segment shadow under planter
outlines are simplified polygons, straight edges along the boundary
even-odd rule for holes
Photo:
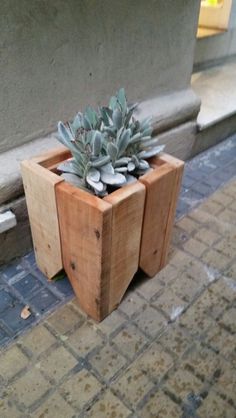
[[[119,189],[101,199],[75,187],[64,181],[57,173],[57,165],[62,161],[70,157],[70,153],[65,148],[60,148],[44,155],[22,163],[22,173],[37,263],[42,272],[50,279],[64,267],[82,308],[89,315],[96,320],[100,321],[117,307],[139,267],[150,277],[154,276],[166,263],[171,234],[184,163],[166,154],[154,158],[150,161],[154,170],[144,175],[136,182]]]

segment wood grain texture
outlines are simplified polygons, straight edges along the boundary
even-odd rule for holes
[[[111,247],[110,272],[109,303],[109,312],[116,308],[120,302],[124,294],[138,269],[141,237],[145,198],[145,188],[141,183],[137,182],[133,184],[122,188],[105,197],[104,200],[112,205]]]
[[[29,217],[35,253],[37,264],[39,268],[48,278],[52,278],[56,274],[63,268],[62,261],[60,238],[57,210],[55,195],[55,185],[64,181],[63,179],[31,160],[29,161],[23,161],[21,164],[21,169]]]
[[[151,173],[147,173],[138,180],[146,186],[146,197],[143,224],[139,266],[151,278],[166,265],[171,236],[174,220],[175,212],[184,163],[176,158],[164,154],[160,157],[156,158],[152,158],[151,163],[154,169]]]
[[[111,204],[100,199],[72,186],[66,182],[57,185],[56,192],[62,247],[63,264],[78,299],[83,310],[94,319],[99,321],[107,315],[109,310],[110,257],[111,251],[111,234],[112,208]]]

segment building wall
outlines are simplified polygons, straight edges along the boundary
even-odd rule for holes
[[[232,4],[228,30],[220,34],[213,36],[198,39],[196,45],[194,61],[194,66],[196,70],[198,70],[215,62],[227,59],[231,57],[236,54],[236,0],[232,0]]]
[[[200,0],[128,0],[69,0],[65,1],[59,0],[2,0],[0,19],[1,30],[0,51],[1,55],[0,68],[1,73],[0,118],[1,129],[0,134],[0,152],[14,147],[53,130],[58,120],[72,117],[78,110],[82,110],[87,104],[95,105],[105,103],[110,95],[123,85],[131,101],[139,101],[187,88],[189,86],[192,69],[195,38]]]

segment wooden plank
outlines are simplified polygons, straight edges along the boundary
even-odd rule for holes
[[[62,161],[63,161],[71,157],[71,153],[70,152],[66,147],[62,146],[60,146],[37,156],[33,157],[30,161],[32,161],[46,168],[50,168],[50,166],[54,166]]]
[[[166,245],[165,250],[167,250],[168,239],[166,242],[165,237],[168,225],[171,205],[175,181],[175,169],[170,164],[166,163],[156,168],[152,172],[140,177],[139,181],[146,186],[146,198],[143,223],[142,235],[139,266],[149,277],[153,277],[161,268],[164,259],[163,252],[164,242]],[[155,166],[154,161],[152,160],[153,165]]]
[[[103,200],[110,203],[112,207],[111,245],[110,274],[109,299],[109,312],[116,308],[120,302],[126,290],[138,268],[143,216],[145,199],[145,188],[141,183],[137,182],[133,184],[122,188],[106,196]]]
[[[96,320],[100,321],[108,314],[110,269],[111,235],[112,205],[103,200],[72,186],[66,182],[56,185],[56,196],[59,218],[62,247],[63,265],[82,308],[86,313]]]
[[[61,251],[59,227],[58,223],[57,210],[55,195],[55,185],[64,181],[63,179],[31,160],[29,161],[23,161],[21,164],[21,170],[23,178],[23,182],[30,222],[33,241],[37,264],[40,269],[48,278],[52,278],[56,274],[63,268]]]

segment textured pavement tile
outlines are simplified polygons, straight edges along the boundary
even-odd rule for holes
[[[50,346],[56,342],[56,340],[54,336],[42,325],[39,325],[34,328],[27,334],[22,337],[19,341],[20,344],[28,350],[29,350],[32,355],[36,356],[40,355],[43,351],[47,350]]]
[[[235,333],[236,333],[236,308],[232,307],[225,312],[219,323],[228,329],[230,332]]]
[[[161,336],[158,340],[161,344],[169,350],[171,350],[174,354],[178,356],[182,356],[186,350],[190,347],[193,342],[192,338],[189,336],[187,336],[183,329],[177,324],[173,324],[170,328],[170,325],[167,329]]]
[[[155,295],[163,290],[163,287],[162,278],[157,275],[152,278],[145,278],[145,280],[137,286],[137,292],[142,296],[148,301]]]
[[[194,304],[185,312],[183,314],[180,318],[180,324],[186,328],[189,332],[191,335],[195,336],[203,334],[211,325],[212,327],[214,323],[207,313],[204,312],[201,307],[197,306]]]
[[[214,386],[214,389],[218,392],[224,395],[228,400],[232,400],[236,407],[236,401],[235,397],[236,389],[236,375],[235,370],[229,363],[225,363],[225,364],[221,371],[221,374],[217,382]]]
[[[220,239],[221,237],[220,235],[206,228],[201,228],[194,236],[196,239],[201,241],[207,245],[209,246],[213,245],[216,241]]]
[[[212,249],[209,250],[203,254],[202,259],[202,261],[208,265],[213,267],[219,270],[219,271],[223,271],[229,264],[230,262],[230,258],[225,256],[221,251],[220,251]]]
[[[30,416],[26,413],[23,413],[18,410],[17,407],[8,402],[6,399],[0,399],[0,417],[3,418],[27,418]]]
[[[119,306],[119,310],[120,310],[130,317],[138,310],[144,306],[145,306],[145,300],[144,300],[134,292],[128,292],[125,296],[123,300]]]
[[[179,272],[191,267],[192,264],[194,260],[195,259],[191,256],[182,251],[177,251],[177,252],[174,257],[170,259],[170,263],[176,267],[179,271]]]
[[[217,373],[221,366],[221,361],[220,357],[211,350],[203,347],[199,344],[197,344],[192,351],[188,353],[183,363],[185,367],[187,364],[192,372],[198,377],[203,380],[211,380],[216,373]]]
[[[153,308],[149,306],[147,306],[147,308],[143,311],[138,314],[134,321],[142,331],[152,337],[156,336],[161,330],[161,329],[165,327],[167,323],[167,321],[164,316]]]
[[[225,310],[227,306],[227,302],[223,299],[222,295],[217,294],[212,287],[207,288],[205,291],[197,300],[194,305],[196,310],[197,310],[201,313],[204,313],[216,318]]]
[[[26,357],[20,350],[20,349],[15,346],[13,346],[6,351],[1,355],[0,356],[0,377],[7,380],[12,378],[13,377],[21,370],[26,367],[28,363],[28,359]]]
[[[53,349],[51,353],[46,355],[46,358],[41,359],[39,364],[40,370],[44,372],[47,376],[50,379],[57,382],[74,367],[75,367],[78,362],[64,347],[60,346],[59,348]]]
[[[113,311],[110,315],[106,317],[103,321],[97,324],[96,322],[96,325],[97,329],[98,329],[104,333],[104,334],[109,335],[117,330],[117,328],[118,328],[126,322],[126,319],[117,311]]]
[[[156,381],[160,381],[167,372],[173,365],[173,359],[165,350],[162,346],[154,342],[135,362],[135,366]]]
[[[218,243],[214,245],[214,248],[218,251],[223,254],[231,260],[232,260],[235,258],[236,252],[236,232],[232,234],[234,235],[223,239]],[[235,218],[236,216],[236,211],[235,213]]]
[[[22,404],[27,407],[33,404],[43,396],[48,390],[51,386],[48,381],[45,380],[38,369],[36,367],[32,367],[27,373],[12,384],[11,388],[11,392],[16,400],[17,400],[18,404]]]
[[[39,279],[30,274],[28,274],[28,275],[24,277],[19,279],[18,281],[13,284],[13,287],[23,296],[27,298],[31,296],[34,293],[41,288],[42,288],[42,284]]]
[[[199,258],[207,249],[208,248],[205,244],[198,241],[193,238],[192,238],[186,242],[183,247],[184,247],[185,251],[189,252],[192,255]]]
[[[20,315],[22,310],[24,307],[24,305],[17,303],[14,306],[9,309],[8,309],[1,314],[1,320],[14,332],[18,332],[18,331],[26,328],[35,321],[35,317],[33,313],[31,313],[30,317],[26,320],[22,319]]]
[[[223,206],[227,206],[230,205],[233,201],[233,197],[228,195],[229,194],[224,193],[224,190],[219,190],[214,193],[209,200],[212,200],[219,203],[225,205]]]
[[[130,416],[131,412],[110,390],[107,390],[103,396],[93,405],[86,416],[86,417],[93,418],[127,418]]]
[[[156,300],[152,302],[153,305],[160,309],[172,320],[176,319],[182,312],[183,311],[186,304],[182,299],[180,299],[172,289],[173,288],[167,288]]]
[[[217,202],[213,200],[208,200],[201,205],[201,210],[205,211],[214,215],[216,215],[224,209],[224,206],[218,202]]]
[[[7,309],[14,307],[15,302],[15,298],[10,294],[10,292],[4,289],[0,290],[0,313],[4,312]]]
[[[96,329],[87,323],[85,323],[68,337],[67,341],[73,349],[77,352],[79,356],[84,356],[87,354],[97,346],[102,344],[103,341],[101,336],[97,333]]]
[[[123,354],[129,358],[133,358],[142,348],[147,341],[147,338],[134,326],[129,324],[124,328],[114,337],[112,341],[118,348],[122,353]]]
[[[32,305],[38,312],[42,314],[48,310],[49,310],[49,308],[53,307],[61,300],[55,296],[52,292],[45,288],[41,290],[34,296],[30,299],[29,300],[30,305]]]
[[[228,359],[235,356],[236,359],[236,335],[233,335],[228,332],[222,327],[218,325],[217,325],[212,329],[208,331],[205,342],[209,345],[215,350]]]
[[[181,367],[179,367],[177,371],[171,376],[169,378],[165,384],[165,386],[175,397],[186,401],[189,395],[194,394],[194,395],[198,395],[201,390],[203,386],[202,382],[198,379],[191,373]]]
[[[164,282],[162,283],[166,286],[169,286],[177,277],[179,272],[178,271],[177,269],[169,264],[156,275],[157,282]],[[150,279],[150,285],[151,283],[153,279]],[[162,290],[161,284],[160,286],[160,290]],[[152,296],[154,295],[150,295],[149,300]]]
[[[150,418],[179,418],[182,416],[182,412],[180,406],[175,403],[166,395],[161,391],[151,395],[148,400],[145,404],[140,413],[141,417]]]
[[[64,400],[57,392],[50,397],[38,408],[34,411],[33,416],[35,418],[73,418],[75,417],[75,413],[71,406],[67,403]]]
[[[64,305],[66,306],[61,307],[49,317],[48,322],[54,329],[57,333],[64,334],[71,330],[74,326],[82,322],[83,318],[81,314],[71,309],[69,305]]]
[[[102,386],[96,378],[90,373],[84,369],[72,376],[64,383],[60,386],[59,390],[60,394],[64,397],[66,401],[78,411],[81,411],[83,407],[97,395],[101,390]]]
[[[227,277],[222,277],[222,278],[218,280],[214,283],[211,286],[211,291],[229,301],[229,302],[233,302],[236,298],[236,283],[231,279]]]
[[[93,368],[97,370],[101,377],[103,377],[108,380],[112,378],[126,363],[126,359],[111,347],[106,345],[106,346],[101,349],[97,354],[92,356],[89,360],[89,361]]]
[[[188,217],[185,217],[178,222],[177,225],[178,226],[185,231],[190,235],[194,232],[199,230],[199,224],[195,221],[187,216]]]
[[[236,219],[235,212],[228,209],[225,209],[225,210],[221,212],[218,216],[218,218],[222,221],[229,223],[233,225],[236,225]]]
[[[137,404],[142,400],[149,390],[153,389],[154,386],[148,378],[143,372],[136,368],[134,363],[128,370],[127,368],[126,372],[114,383],[112,383],[111,387],[114,391],[122,396],[132,408],[136,408]]]
[[[184,272],[175,280],[173,284],[171,284],[171,289],[173,293],[177,295],[182,299],[188,302],[190,302],[201,290],[201,283],[199,283],[191,278],[191,276],[187,273],[189,272]],[[184,303],[183,301],[181,307]]]
[[[235,418],[236,414],[236,411],[228,404],[223,400],[216,394],[212,390],[204,400],[202,404],[197,411],[199,418],[215,418],[219,417],[226,418]]]

